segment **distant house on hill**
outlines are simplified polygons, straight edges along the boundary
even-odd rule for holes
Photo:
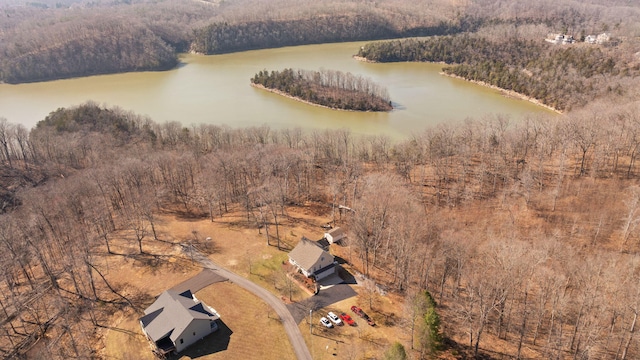
[[[180,293],[171,290],[167,290],[158,297],[155,302],[144,311],[145,315],[139,319],[143,331],[147,338],[154,343],[157,352],[162,356],[173,351],[178,353],[218,329],[217,321],[220,317],[215,310],[197,299],[190,290]]]
[[[610,34],[607,33],[603,33],[596,36],[597,35],[589,35],[585,37],[585,42],[591,44],[598,44],[600,45],[608,42],[612,39],[611,38]]]
[[[340,241],[346,237],[346,233],[345,232],[342,228],[338,227],[337,227],[325,232],[324,236],[330,244],[336,243]]]
[[[289,254],[289,262],[293,265],[297,267],[299,271],[307,277],[312,277],[319,280],[329,276],[335,273],[337,264],[333,256],[322,248],[322,246],[316,242],[303,237],[298,244]]]
[[[549,36],[545,41],[555,44],[562,44],[566,45],[567,44],[572,44],[576,41],[572,35],[560,34],[549,34]]]

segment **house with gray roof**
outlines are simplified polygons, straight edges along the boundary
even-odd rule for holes
[[[178,353],[218,329],[217,321],[220,317],[215,310],[197,299],[189,290],[179,293],[168,289],[160,295],[153,304],[144,311],[145,315],[139,319],[143,331],[147,338],[155,344],[156,350],[159,354],[164,355],[173,351]]]
[[[332,255],[326,251],[316,242],[303,237],[294,249],[289,254],[289,262],[298,268],[301,273],[308,277],[312,277],[319,280],[334,274],[336,270],[337,263]]]

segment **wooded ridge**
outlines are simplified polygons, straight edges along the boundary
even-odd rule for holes
[[[611,92],[620,93],[626,90],[619,84],[622,78],[633,78],[640,75],[640,65],[636,62],[627,62],[617,57],[611,49],[583,44],[568,46],[554,46],[541,41],[512,38],[505,40],[493,41],[481,36],[464,34],[451,36],[433,37],[421,40],[411,39],[369,43],[362,47],[356,55],[370,61],[383,62],[413,61],[440,62],[450,65],[443,68],[444,73],[455,75],[465,79],[482,82],[536,99],[553,108],[560,110],[583,107],[590,100]]]
[[[421,36],[438,35],[458,32],[470,25],[457,23],[453,24],[443,23],[430,27],[413,28],[400,31],[386,18],[372,14],[368,15],[343,15],[335,14],[331,16],[321,16],[303,19],[279,21],[257,21],[232,25],[224,23],[217,23],[204,28],[195,30],[191,50],[199,53],[210,54],[216,54],[248,50],[312,44],[395,38],[406,36]]]
[[[389,111],[393,109],[386,89],[368,79],[348,73],[332,70],[311,71],[305,70],[294,70],[289,68],[281,71],[272,71],[262,70],[251,79],[252,84],[259,85],[267,89],[273,89],[304,101],[334,109],[360,111]]]
[[[66,7],[61,2],[60,8],[0,6],[0,17],[12,19],[0,27],[0,81],[10,83],[30,82],[99,74],[152,70],[166,70],[177,66],[177,53],[189,51],[207,54],[213,54],[296,45],[389,38],[401,36],[420,36],[457,32],[473,26],[466,18],[449,20],[435,15],[415,21],[418,16],[407,14],[395,5],[390,5],[397,13],[388,12],[386,8],[371,9],[364,5],[347,11],[319,2],[316,10],[302,12],[297,4],[287,16],[270,17],[264,13],[253,13],[258,7],[250,5],[239,10],[241,0],[230,6],[208,5],[169,0],[158,3],[141,2],[127,5],[123,4]]]
[[[524,0],[512,1],[509,6],[495,7],[491,0],[474,0],[462,5],[446,0],[421,0],[414,2],[396,0],[372,5],[357,1],[335,2],[331,0],[323,0],[302,6],[293,0],[280,0],[266,3],[258,0],[239,0],[232,2],[187,2],[176,0],[101,3],[69,0],[55,3],[45,1],[19,6],[8,1],[0,7],[0,17],[4,19],[0,27],[0,81],[12,83],[28,82],[109,73],[149,70],[165,70],[177,64],[177,53],[189,51],[210,54],[295,45],[363,40],[499,31],[501,40],[510,44],[511,39],[539,40],[548,33],[566,29],[578,36],[613,28],[619,36],[632,40],[636,29],[631,25],[640,14],[637,7],[627,6],[622,2],[603,7],[595,2],[579,7],[572,6],[569,0],[561,2],[539,1],[535,9],[530,9]],[[558,107],[567,105],[565,99],[559,99]],[[504,71],[499,77],[508,77]]]

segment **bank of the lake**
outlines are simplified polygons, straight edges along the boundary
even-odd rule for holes
[[[356,61],[351,57],[364,42],[290,47],[211,56],[188,54],[181,55],[181,65],[171,71],[130,73],[15,85],[0,84],[0,116],[30,128],[56,108],[78,105],[90,100],[103,105],[120,107],[149,117],[158,122],[177,121],[187,127],[205,123],[241,127],[267,125],[275,129],[298,127],[311,130],[320,130],[328,128],[346,128],[356,133],[403,138],[423,131],[426,127],[441,123],[458,122],[470,117],[479,118],[499,113],[516,121],[533,113],[552,114],[549,110],[522,100],[504,97],[500,92],[458,79],[441,76],[442,65],[422,63],[403,63],[381,64]],[[366,76],[387,89],[395,109],[390,112],[368,112],[338,111],[305,104],[295,100],[248,86],[247,80],[264,68],[282,68],[286,67],[317,70],[325,68]]]
[[[522,100],[527,101],[538,106],[545,108],[558,114],[562,114],[563,112],[550,106],[543,103],[539,100],[517,92],[512,90],[505,89],[485,82],[474,80],[470,80],[463,77],[452,74],[449,74],[445,72],[440,72],[441,75],[453,78],[459,79],[495,90],[501,92],[504,96],[518,99]]]
[[[440,71],[440,75],[458,79],[472,83],[495,90],[501,92],[504,96],[522,100],[527,101],[538,106],[545,108],[558,114],[562,114],[563,112],[550,106],[543,103],[539,100],[517,92],[512,90],[505,89],[485,82],[466,79],[466,78],[452,74],[449,74],[443,71]],[[373,64],[378,62],[374,60],[370,60],[366,58],[361,56],[353,55],[353,58],[358,61],[369,63]],[[435,63],[432,62],[431,64],[436,64],[446,66],[446,64],[441,62]]]

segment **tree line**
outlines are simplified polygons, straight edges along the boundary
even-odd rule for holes
[[[392,107],[386,89],[368,79],[348,73],[332,70],[311,71],[305,70],[294,70],[289,68],[281,71],[270,71],[264,70],[257,73],[251,80],[252,84],[259,85],[269,89],[274,89],[304,101],[336,109],[362,111],[391,111]]]
[[[448,65],[442,70],[448,74],[458,76],[469,80],[482,82],[519,93],[538,100],[556,109],[563,110],[582,107],[592,99],[612,92],[619,93],[625,91],[619,82],[624,78],[637,76],[640,72],[639,66],[617,58],[615,54],[599,47],[587,46],[554,47],[540,41],[511,38],[493,41],[481,36],[464,34],[451,36],[435,37],[423,40],[409,39],[371,43],[367,44],[359,50],[358,55],[372,61],[385,62],[410,61],[443,62]]]
[[[438,35],[460,31],[460,25],[456,23],[443,23],[430,27],[413,28],[405,31],[399,30],[385,17],[374,14],[366,14],[344,15],[335,14],[331,16],[318,16],[301,19],[276,21],[272,20],[245,22],[236,24],[218,23],[194,31],[194,37],[191,49],[197,52],[207,54],[216,54],[256,49],[271,48],[309,44],[370,40],[401,37],[409,35],[416,36]]]
[[[214,220],[232,209],[241,209],[249,226],[275,230],[269,238],[273,246],[283,235],[281,225],[288,207],[310,203],[346,205],[356,211],[335,219],[348,230],[351,253],[344,258],[367,276],[410,299],[409,294],[427,290],[436,302],[445,344],[456,343],[471,356],[498,351],[506,357],[635,359],[640,352],[637,330],[640,239],[637,153],[640,130],[638,102],[623,105],[596,104],[560,118],[531,117],[516,123],[496,115],[455,125],[438,125],[397,143],[383,136],[360,136],[345,130],[270,129],[266,126],[240,129],[211,125],[185,127],[178,123],[161,123],[115,108],[106,109],[91,103],[56,111],[32,130],[0,120],[0,158],[3,174],[10,176],[13,201],[0,216],[0,247],[4,265],[0,277],[0,351],[5,358],[18,354],[44,334],[56,334],[39,341],[63,340],[48,349],[47,357],[61,358],[89,356],[94,327],[73,325],[89,318],[104,326],[99,309],[136,306],[135,292],[123,299],[118,289],[127,284],[112,284],[101,277],[103,259],[112,256],[111,241],[125,232],[141,258],[147,254],[147,244],[156,241],[157,215],[167,210]],[[417,349],[421,331],[406,324],[407,335],[415,334]],[[108,123],[124,124],[114,131]]]
[[[111,73],[152,70],[167,70],[176,66],[178,62],[176,51],[148,28],[120,21],[94,19],[90,22],[80,21],[75,22],[73,27],[66,26],[62,29],[55,29],[49,34],[30,39],[29,43],[11,42],[5,45],[0,58],[0,80],[9,83],[18,83]]]
[[[535,8],[527,7],[525,1],[517,1],[503,7],[496,7],[491,1],[475,0],[463,5],[454,5],[444,0],[422,0],[418,2],[396,1],[372,4],[353,1],[336,3],[331,0],[318,1],[304,6],[290,0],[266,3],[254,0],[243,0],[235,2],[186,2],[175,0],[167,0],[160,2],[149,1],[104,3],[67,2],[47,3],[47,7],[17,6],[10,3],[0,7],[0,17],[6,20],[0,24],[0,81],[15,83],[119,72],[150,70],[165,70],[177,65],[177,53],[191,51],[210,54],[275,47],[331,42],[382,39],[412,36],[429,36],[471,32],[500,24],[513,25],[512,33],[501,36],[507,44],[512,36],[532,39],[522,29],[536,24],[551,32],[563,30],[579,35],[613,28],[630,41],[634,40],[633,25],[638,8],[621,3],[603,9],[599,4],[590,4],[577,8],[569,3],[539,2]],[[505,71],[499,77],[508,77]]]
[[[417,16],[408,16],[406,10],[395,14],[385,7],[372,10],[365,6],[354,4],[354,8],[346,12],[330,2],[319,2],[313,7],[302,8],[299,4],[286,4],[286,14],[274,15],[268,11],[256,12],[261,6],[251,1],[242,1],[231,5],[195,2],[191,3],[170,0],[158,3],[153,2],[81,4],[69,7],[61,3],[59,7],[18,7],[9,5],[0,7],[0,16],[7,19],[0,27],[0,81],[11,83],[29,82],[101,74],[153,70],[166,70],[177,66],[177,52],[192,51],[209,54],[294,45],[386,38],[400,36],[404,34],[425,35],[454,31],[466,23],[458,20],[447,21],[434,15],[416,22]],[[406,20],[413,22],[410,26],[399,22]],[[391,9],[400,10],[397,5],[389,5]],[[396,18],[401,13],[404,17]]]

